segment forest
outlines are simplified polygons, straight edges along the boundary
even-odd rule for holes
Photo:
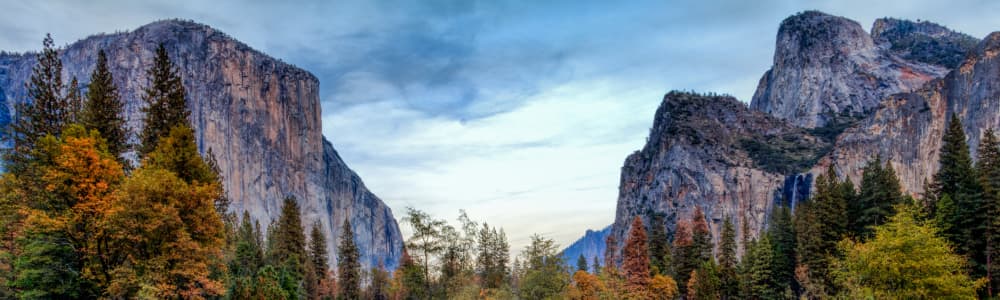
[[[859,186],[841,178],[832,167],[816,181],[815,194],[796,208],[774,206],[764,232],[737,238],[735,225],[727,219],[719,237],[713,237],[704,213],[697,209],[689,219],[678,220],[670,234],[661,216],[635,217],[625,241],[608,240],[606,257],[580,257],[574,262],[562,261],[559,244],[535,234],[528,246],[512,254],[504,229],[471,220],[463,211],[455,225],[411,207],[402,221],[411,228],[399,267],[390,271],[384,265],[363,269],[350,224],[345,221],[334,264],[329,261],[325,238],[317,224],[303,224],[296,198],[286,198],[278,220],[263,225],[246,213],[232,213],[212,151],[199,155],[181,76],[162,45],[157,49],[155,63],[146,73],[144,128],[134,140],[122,116],[124,108],[103,52],[99,52],[85,95],[75,77],[64,84],[61,63],[51,37],[46,37],[28,85],[30,101],[23,103],[7,135],[12,146],[4,153],[5,171],[0,182],[0,298],[35,299],[674,299],[960,299],[996,297],[999,268],[994,260],[1000,250],[1000,139],[988,128],[973,160],[960,119],[953,116],[943,137],[938,171],[919,198],[904,194],[890,162],[874,156],[865,168]]]

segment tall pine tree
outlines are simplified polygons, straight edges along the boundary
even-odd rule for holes
[[[998,271],[1000,271],[995,260],[999,257],[1000,251],[998,244],[1000,240],[1000,142],[992,128],[988,128],[985,133],[978,147],[976,169],[979,176],[979,183],[983,190],[982,197],[983,210],[986,214],[985,225],[985,269],[988,281],[987,288],[988,297],[996,294],[999,280]]]
[[[634,298],[641,299],[649,296],[650,271],[646,231],[640,217],[636,216],[633,220],[625,246],[623,249],[623,261],[622,268],[625,276],[627,293]]]
[[[156,51],[154,63],[147,73],[151,81],[149,86],[145,89],[144,101],[146,105],[143,109],[145,116],[145,126],[142,132],[139,153],[143,157],[156,146],[159,139],[170,131],[172,127],[182,124],[190,126],[189,116],[190,112],[187,107],[185,89],[180,76],[175,66],[171,61],[164,45],[160,44]]]
[[[354,234],[349,220],[345,218],[342,229],[343,231],[340,237],[340,241],[338,249],[337,263],[338,269],[338,298],[343,299],[357,299],[360,297],[361,281],[361,273],[360,256],[359,251],[354,241]]]
[[[107,142],[109,152],[119,158],[129,149],[128,142],[128,132],[123,114],[124,103],[121,99],[108,66],[105,50],[99,50],[96,65],[92,73],[88,87],[85,102],[81,113],[80,122],[88,128],[97,130]]]
[[[863,171],[860,191],[857,200],[850,202],[852,218],[851,231],[862,238],[866,238],[872,234],[871,227],[884,224],[886,219],[894,213],[894,206],[901,203],[903,199],[900,183],[890,163],[886,162],[883,168],[881,156],[877,156],[865,166]]]
[[[28,100],[16,105],[16,119],[11,125],[8,136],[14,147],[7,152],[7,164],[5,168],[13,174],[23,174],[27,171],[28,165],[33,159],[31,153],[35,148],[35,142],[48,134],[57,136],[61,133],[67,122],[66,112],[68,107],[67,98],[63,95],[64,84],[62,80],[62,63],[55,48],[51,35],[47,34],[43,41],[43,50],[38,56],[38,62],[32,69],[32,74],[29,81],[26,85]]]
[[[662,213],[652,213],[649,218],[650,222],[649,227],[649,240],[647,244],[649,245],[650,268],[657,274],[668,274],[670,268],[668,258],[670,250],[669,243],[664,222],[664,217]]]
[[[934,176],[933,188],[938,200],[949,195],[954,205],[950,216],[944,215],[935,216],[940,220],[951,220],[950,228],[942,228],[942,235],[955,243],[957,252],[970,258],[971,276],[980,277],[986,275],[986,243],[984,238],[987,228],[987,211],[983,202],[982,191],[979,180],[973,165],[962,123],[956,114],[953,114],[947,128],[942,137],[942,143],[939,162],[940,166],[939,170]],[[935,214],[944,214],[949,212],[936,211]]]
[[[737,249],[735,228],[729,217],[723,219],[724,220],[719,247],[718,263],[719,261],[720,295],[722,299],[733,299],[738,296],[739,290],[739,281],[737,269]]]

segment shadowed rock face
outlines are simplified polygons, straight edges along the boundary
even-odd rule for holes
[[[804,12],[788,18],[782,22],[777,35],[774,65],[762,77],[751,102],[751,109],[765,112],[806,128],[821,127],[837,121],[839,117],[863,116],[878,105],[881,99],[890,94],[914,90],[930,80],[944,75],[948,71],[945,67],[902,59],[887,48],[876,45],[871,36],[855,21],[818,12]]]
[[[593,262],[596,256],[597,261],[602,264],[604,263],[604,255],[606,248],[606,239],[612,229],[610,225],[599,231],[587,230],[584,236],[565,248],[561,254],[563,260],[567,265],[575,267],[579,256],[583,255],[587,262],[588,268],[593,268]],[[598,270],[588,269],[592,272],[596,272]]]
[[[907,60],[937,65],[951,69],[958,66],[965,58],[967,53],[975,48],[979,40],[968,35],[956,32],[937,24],[926,21],[916,22],[891,18],[880,18],[873,23],[871,35],[876,44],[887,48],[893,53]]]
[[[744,104],[729,96],[714,96],[672,92],[666,95],[655,116],[655,120],[645,147],[629,156],[623,166],[615,221],[612,231],[619,243],[624,243],[630,221],[636,216],[642,217],[647,224],[653,213],[663,214],[668,232],[673,232],[677,220],[690,218],[696,206],[700,207],[705,214],[714,237],[719,238],[724,218],[728,218],[736,225],[738,236],[743,237],[742,226],[744,219],[752,237],[761,229],[772,206],[780,197],[782,188],[786,185],[786,172],[793,173],[807,170],[830,149],[828,142],[784,121],[758,111],[751,110]],[[799,166],[789,170],[786,166]]]
[[[184,21],[159,21],[129,32],[93,36],[71,44],[61,51],[66,83],[74,75],[85,85],[96,62],[97,50],[104,49],[107,53],[110,68],[125,104],[125,114],[133,133],[139,132],[142,125],[143,89],[148,83],[145,72],[152,64],[157,45],[163,42],[183,78],[199,149],[204,154],[211,148],[221,168],[227,193],[233,202],[230,209],[235,212],[247,211],[265,226],[279,215],[282,198],[296,196],[302,209],[303,221],[306,227],[318,221],[327,237],[333,262],[343,220],[349,217],[365,265],[374,267],[381,259],[390,268],[396,266],[402,250],[402,237],[390,210],[380,199],[367,190],[360,178],[344,163],[332,146],[322,135],[318,80],[308,72],[265,55],[208,26]],[[24,86],[36,61],[34,54],[3,54],[0,60],[0,100],[9,99],[0,107],[12,111],[14,102],[26,101]],[[5,113],[0,120],[10,120]]]

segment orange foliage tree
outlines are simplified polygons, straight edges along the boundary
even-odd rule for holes
[[[637,217],[634,218],[623,252],[623,261],[622,268],[625,276],[626,292],[633,297],[638,298],[646,298],[649,292],[648,288],[650,276],[648,250],[646,233],[641,218]]]

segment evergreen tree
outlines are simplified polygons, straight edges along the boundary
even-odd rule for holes
[[[587,261],[584,256],[580,254],[577,260],[577,267],[576,271],[582,271],[586,272],[588,270]]]
[[[360,279],[361,274],[360,257],[359,251],[354,241],[354,234],[349,220],[345,218],[343,226],[343,231],[338,249],[337,261],[338,269],[338,298],[345,299],[358,299],[360,296]]]
[[[63,95],[62,64],[50,34],[43,39],[43,50],[38,56],[38,62],[32,69],[32,74],[29,81],[26,85],[28,100],[16,105],[16,118],[10,127],[8,137],[14,146],[6,154],[7,162],[6,169],[13,174],[27,175],[28,164],[35,160],[31,155],[37,140],[49,134],[58,136],[67,122],[66,110],[69,106],[66,99]]]
[[[311,228],[310,234],[309,245],[307,250],[308,264],[307,272],[309,272],[306,277],[312,280],[306,283],[306,289],[311,298],[319,300],[320,290],[327,278],[329,268],[328,257],[328,252],[326,242],[326,238],[321,229],[319,222],[315,222]]]
[[[521,257],[525,264],[523,277],[520,279],[518,293],[522,299],[548,299],[556,297],[561,294],[569,282],[569,274],[565,273],[566,268],[558,252],[558,247],[555,242],[537,235],[533,235],[531,243],[522,251]],[[645,253],[646,249],[642,247],[641,252]]]
[[[640,217],[636,216],[633,220],[625,246],[623,249],[623,263],[622,267],[626,282],[626,289],[630,297],[639,298],[648,297],[649,291],[650,271],[646,231]]]
[[[280,286],[290,295],[298,297],[304,293],[302,282],[306,273],[306,243],[304,229],[301,223],[301,211],[296,199],[290,196],[284,199],[279,217],[272,230],[268,230],[269,247],[267,255],[269,264],[275,267],[280,279]]]
[[[67,91],[65,104],[67,105],[65,115],[65,123],[67,124],[80,123],[83,104],[83,96],[80,90],[80,84],[75,76],[71,78],[70,84],[67,87]]]
[[[653,272],[657,274],[668,274],[670,267],[667,261],[670,250],[669,243],[664,222],[663,214],[659,213],[654,213],[650,215],[649,234],[649,239],[648,243],[649,247],[650,267]]]
[[[604,266],[605,269],[614,270],[618,270],[618,264],[616,263],[617,241],[613,234],[609,234],[605,241],[606,245],[605,249]]]
[[[796,237],[790,209],[786,206],[775,206],[772,211],[767,231],[768,236],[773,248],[774,259],[773,264],[773,274],[776,282],[782,290],[790,288],[795,289],[794,283],[795,277]]]
[[[678,283],[678,292],[682,295],[686,295],[686,283],[689,281],[691,272],[696,269],[698,265],[693,245],[693,241],[691,223],[686,220],[679,220],[676,225],[675,233],[672,247],[673,267],[673,271],[675,275],[675,279]]]
[[[751,244],[748,250],[747,256],[744,260],[748,265],[748,283],[750,295],[748,298],[757,299],[780,299],[784,290],[781,284],[777,281],[774,273],[775,269],[775,255],[773,251],[773,246],[768,235],[762,235],[761,239]]]
[[[721,299],[733,299],[738,297],[739,289],[739,280],[737,270],[737,251],[735,227],[729,218],[724,218],[723,228],[722,228],[718,259],[719,263],[719,270],[718,274],[720,282],[719,289]]]
[[[814,286],[824,289],[821,291],[810,291],[813,293],[824,294],[832,291],[833,286],[831,277],[828,272],[830,259],[836,254],[836,244],[845,236],[848,227],[846,199],[852,195],[848,190],[851,186],[838,180],[834,170],[831,165],[825,174],[818,177],[816,181],[816,191],[810,201],[799,206],[796,211],[795,224],[796,241],[795,246],[799,264],[805,266],[809,273],[807,277],[817,284],[808,286]]]
[[[158,140],[169,132],[174,126],[183,125],[190,127],[189,117],[190,113],[187,107],[185,90],[180,76],[175,66],[171,61],[163,44],[160,44],[156,51],[156,56],[153,65],[147,74],[151,82],[149,87],[145,88],[145,94],[143,98],[146,104],[143,110],[145,114],[145,126],[142,132],[139,154],[145,156],[158,144]]]
[[[986,289],[988,296],[995,295],[999,280],[998,271],[1000,271],[995,260],[999,257],[1000,229],[1000,143],[992,128],[988,128],[979,144],[976,170],[979,177],[979,183],[983,190],[982,197],[983,210],[986,214],[985,227],[985,269],[988,281]]]
[[[851,230],[861,238],[865,238],[871,234],[870,227],[885,223],[886,218],[894,214],[893,206],[901,203],[903,197],[899,181],[891,165],[887,162],[883,168],[881,157],[876,157],[865,166],[862,176],[860,192],[856,201],[851,202],[852,223]]]
[[[107,63],[107,58],[104,50],[99,50],[96,65],[91,75],[90,82],[88,86],[86,98],[79,121],[88,128],[98,130],[107,142],[109,151],[122,162],[122,155],[129,150],[128,139],[128,131],[124,117],[124,103],[121,99]]]
[[[696,300],[704,299],[707,300],[713,300],[722,298],[721,287],[722,283],[719,274],[718,266],[711,260],[703,262],[701,266],[693,272],[688,285],[688,295],[687,299]]]
[[[711,232],[705,216],[700,207],[696,206],[692,216],[692,253],[693,257],[690,258],[693,266],[697,268],[703,262],[712,259],[713,248]]]
[[[942,228],[942,236],[947,238],[956,245],[956,251],[960,254],[969,257],[972,277],[986,276],[986,244],[985,240],[987,225],[987,214],[986,207],[983,202],[982,189],[972,162],[961,121],[954,113],[942,138],[942,143],[939,162],[940,166],[939,171],[934,176],[934,190],[939,199],[949,195],[954,204],[953,216],[934,216],[938,219],[953,221],[948,228]],[[939,215],[943,212],[934,212]]]
[[[601,268],[602,268],[598,259],[598,256],[595,255],[593,258],[592,263],[592,270],[593,274],[598,274],[601,272]]]
[[[236,246],[233,258],[230,262],[229,266],[229,270],[231,281],[229,285],[229,295],[238,295],[254,293],[255,289],[254,285],[260,268],[264,265],[263,252],[262,237],[258,223],[255,227],[248,212],[244,211],[238,228],[236,232]]]
[[[422,268],[409,254],[407,248],[404,247],[399,270],[402,286],[401,291],[402,299],[426,299],[429,295],[426,287],[428,284]]]

